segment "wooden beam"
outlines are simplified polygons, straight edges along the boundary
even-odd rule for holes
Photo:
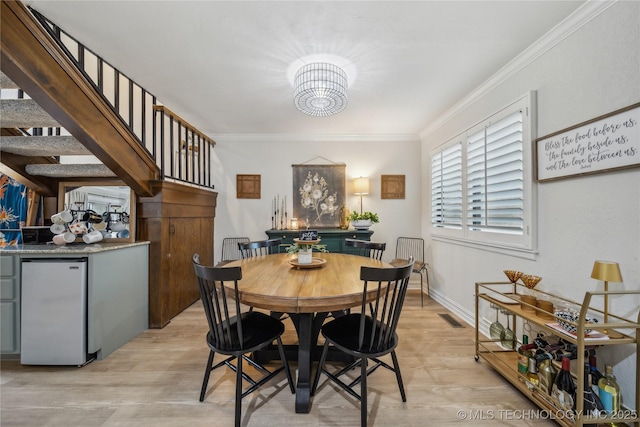
[[[0,13],[0,64],[4,73],[35,100],[56,120],[139,195],[148,196],[153,195],[150,182],[160,178],[160,171],[151,157],[103,98],[98,95],[92,86],[28,10],[21,1],[2,1]]]

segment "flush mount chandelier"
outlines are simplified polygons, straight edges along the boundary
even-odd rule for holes
[[[306,65],[300,68],[295,75],[294,84],[295,92],[294,99],[294,103],[299,110],[306,114],[314,116],[329,116],[340,112],[346,108],[347,104],[347,76],[343,69],[335,65],[329,63],[315,62]]]

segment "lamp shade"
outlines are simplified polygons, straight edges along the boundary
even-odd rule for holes
[[[296,74],[294,82],[295,89],[294,100],[295,106],[303,113],[313,116],[329,116],[340,112],[346,108],[347,104],[347,77],[345,72],[339,67],[335,65],[327,63],[311,63],[300,68]]]
[[[591,275],[591,278],[598,280],[612,282],[621,282],[623,281],[618,263],[609,261],[595,261]]]
[[[354,194],[357,195],[364,195],[369,194],[369,179],[364,177],[360,177],[355,179],[354,178],[353,188]]]

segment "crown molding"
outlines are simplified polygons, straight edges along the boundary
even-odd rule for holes
[[[511,77],[535,61],[558,44],[617,2],[619,0],[588,0],[570,15],[546,33],[539,39],[508,63],[476,89],[440,116],[419,134],[421,140],[449,121],[454,117]]]
[[[209,136],[218,143],[247,142],[262,142],[266,143],[275,142],[420,142],[419,135],[415,134],[317,134],[210,134]]]

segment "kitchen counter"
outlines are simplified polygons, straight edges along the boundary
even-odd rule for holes
[[[88,353],[96,355],[97,359],[102,359],[148,328],[148,291],[149,281],[148,274],[149,246],[150,242],[141,242],[122,242],[85,244],[80,242],[59,246],[52,244],[29,244],[0,248],[0,316],[2,320],[0,324],[0,359],[19,358],[21,345],[21,312],[23,308],[21,298],[21,264],[26,259],[53,259],[60,260],[76,258],[87,258],[87,337]]]
[[[61,246],[53,244],[27,244],[15,246],[9,246],[0,248],[0,253],[37,254],[58,255],[62,254],[69,255],[77,255],[90,254],[120,249],[143,245],[148,245],[151,243],[145,241],[141,242],[125,242],[103,243],[94,243],[90,244],[80,243],[73,243]]]

